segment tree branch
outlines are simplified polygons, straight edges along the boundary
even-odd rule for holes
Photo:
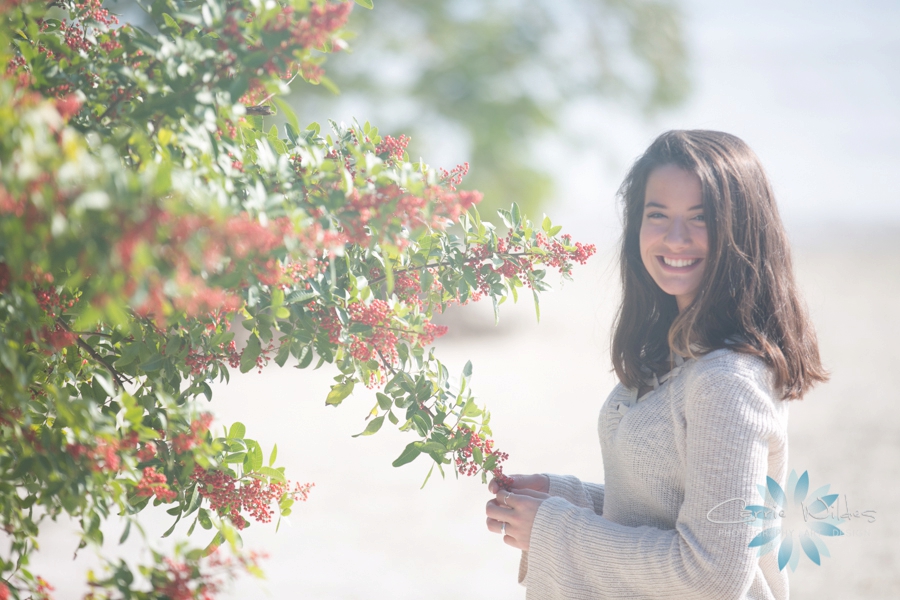
[[[416,267],[408,267],[408,268],[392,270],[393,273],[403,273],[419,271],[437,267],[450,266],[454,263],[450,261],[439,261],[441,262],[432,263]],[[502,257],[511,257],[530,256],[531,254],[524,252],[520,252],[516,253],[499,253],[498,255]],[[370,285],[380,283],[386,280],[386,276],[382,275],[369,281]],[[485,259],[476,259],[480,261]]]

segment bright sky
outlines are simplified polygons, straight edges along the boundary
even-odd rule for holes
[[[684,107],[661,116],[649,124],[620,111],[584,109],[577,114],[577,128],[600,141],[603,150],[586,148],[573,165],[570,153],[567,160],[575,176],[561,192],[565,199],[547,210],[561,223],[593,227],[599,222],[608,233],[617,234],[619,225],[611,199],[630,162],[639,155],[659,132],[675,128],[723,129],[744,139],[761,158],[772,178],[785,222],[792,232],[834,223],[900,225],[900,1],[882,0],[800,2],[796,0],[686,0],[683,4],[693,69],[693,93]]]

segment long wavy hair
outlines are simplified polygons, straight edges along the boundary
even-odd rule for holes
[[[775,203],[773,191],[758,157],[741,139],[726,133],[702,130],[669,131],[659,136],[633,165],[618,192],[625,213],[620,259],[623,296],[614,327],[611,345],[612,363],[620,381],[629,388],[640,388],[649,370],[659,375],[670,369],[670,350],[690,358],[724,347],[761,357],[774,371],[776,389],[782,391],[782,399],[800,399],[815,384],[829,379],[820,361],[817,338],[794,279],[788,240]],[[639,241],[648,178],[655,169],[671,164],[696,175],[700,179],[708,239],[708,254],[701,283],[692,303],[680,314],[674,297],[662,291],[647,272],[641,257]]]

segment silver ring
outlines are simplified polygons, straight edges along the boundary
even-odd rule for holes
[[[504,505],[511,508],[507,501],[511,494],[510,490],[509,492],[508,490],[507,493],[503,500]]]
[[[501,527],[501,532],[500,530],[501,535],[505,537],[506,535],[506,527],[507,523],[506,522],[502,522]]]

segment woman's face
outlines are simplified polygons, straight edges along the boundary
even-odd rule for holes
[[[707,228],[702,203],[701,183],[696,175],[673,165],[664,165],[652,171],[647,181],[640,233],[640,252],[645,267],[656,284],[666,293],[675,297],[679,311],[683,311],[693,300],[703,277],[708,250]]]

